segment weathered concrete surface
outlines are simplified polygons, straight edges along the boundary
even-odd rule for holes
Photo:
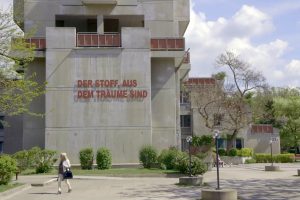
[[[278,166],[265,166],[265,171],[280,171],[280,167]]]
[[[229,189],[223,189],[219,190],[211,189],[204,189],[201,191],[202,195],[201,193],[202,200],[237,200],[237,190]]]
[[[189,176],[185,177],[180,177],[179,180],[179,184],[183,185],[198,186],[199,186],[203,184],[203,177],[201,176],[194,176],[190,177]]]
[[[24,192],[18,194],[9,200],[55,200],[59,199],[64,200],[71,200],[93,199],[97,196],[97,199],[114,200],[125,200],[129,199],[138,200],[191,200],[200,199],[201,195],[201,187],[182,187],[175,185],[178,181],[178,178],[128,178],[94,177],[79,177],[81,180],[70,180],[73,187],[72,193],[66,193],[67,187],[63,183],[63,194],[58,197],[56,194],[57,188],[56,182],[44,187],[32,188]],[[298,176],[295,176],[295,170],[299,169],[299,164],[286,164],[280,165],[282,171],[277,173],[269,173],[264,171],[265,164],[255,164],[251,165],[226,167],[220,169],[221,188],[232,188],[238,190],[238,198],[244,200],[287,200],[300,200],[299,187],[300,181]],[[216,189],[216,172],[214,167],[213,171],[209,172],[204,175],[204,181],[207,189]]]

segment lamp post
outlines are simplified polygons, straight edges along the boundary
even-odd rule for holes
[[[272,144],[273,143],[272,138],[269,143],[270,145],[271,157],[271,161],[273,167],[273,157]]]
[[[216,159],[217,175],[217,186],[216,190],[220,190],[219,174],[219,159],[218,148],[219,150],[218,145],[218,140],[220,136],[220,131],[218,130],[214,130],[214,136],[216,148]]]
[[[186,140],[188,144],[189,158],[189,176],[192,177],[191,161],[191,152],[190,148],[192,140],[192,136],[188,136],[186,139]]]

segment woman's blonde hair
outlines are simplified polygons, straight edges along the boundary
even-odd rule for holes
[[[65,161],[68,160],[67,153],[61,153],[60,156],[61,161]]]

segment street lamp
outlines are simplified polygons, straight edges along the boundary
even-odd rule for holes
[[[216,190],[220,190],[219,174],[219,158],[218,149],[219,151],[218,144],[218,140],[220,136],[220,131],[216,129],[215,131],[214,129],[214,136],[216,148],[216,159],[217,175],[217,186]]]
[[[186,140],[188,144],[189,158],[189,176],[192,177],[191,161],[191,152],[190,148],[192,141],[192,136],[188,136],[186,139]]]
[[[269,143],[270,144],[271,156],[271,161],[273,167],[273,155],[272,146],[273,140],[271,139]]]

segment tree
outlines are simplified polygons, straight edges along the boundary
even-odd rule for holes
[[[7,12],[0,9],[0,113],[9,116],[20,115],[18,114],[27,113],[32,114],[29,109],[30,103],[37,97],[44,93],[44,85],[39,85],[35,80],[35,74],[30,74],[26,73],[26,67],[34,58],[34,47],[31,47],[26,41],[27,35],[24,35],[13,22],[12,12]]]
[[[223,68],[228,73],[221,72],[212,76],[218,81],[215,87],[206,88],[206,91],[202,91],[192,97],[196,101],[197,109],[201,117],[204,121],[206,127],[212,130],[216,128],[220,130],[227,135],[227,150],[233,149],[233,143],[241,129],[247,128],[249,124],[253,122],[251,108],[251,99],[255,91],[259,89],[268,88],[264,76],[260,73],[252,70],[250,65],[231,52],[227,51],[219,56],[216,60],[216,64],[219,68]],[[205,93],[205,100],[199,96]]]
[[[251,67],[249,63],[245,62],[232,52],[228,51],[220,55],[216,60],[216,65],[221,68],[225,68],[227,72],[227,82],[224,86],[224,94],[220,106],[224,109],[225,115],[223,124],[222,128],[227,134],[227,150],[229,150],[233,147],[233,143],[237,136],[240,131],[244,128],[248,127],[249,124],[253,122],[251,114],[252,114],[250,105],[251,99],[255,90],[267,88],[266,80],[264,76],[259,72],[254,71]]]
[[[294,147],[295,149],[295,153],[300,144],[300,96],[291,96],[289,97],[279,97],[274,100],[274,108],[276,116],[283,122],[283,126],[280,130],[280,134],[282,142],[282,145],[286,147]]]

